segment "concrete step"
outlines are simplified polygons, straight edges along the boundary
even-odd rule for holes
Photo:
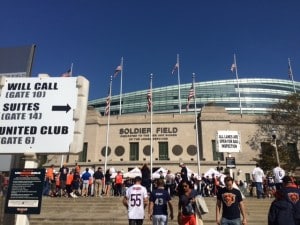
[[[43,198],[41,214],[37,215],[30,215],[30,225],[52,225],[56,224],[75,225],[115,225],[128,224],[127,217],[127,212],[125,208],[122,204],[122,198],[118,197],[96,198],[79,198],[75,199],[67,198],[50,198]],[[267,215],[271,200],[269,199],[263,199],[247,198],[245,202],[248,218],[248,225],[265,225],[267,222]],[[205,225],[215,225],[215,210],[216,198],[205,198],[208,207],[210,212],[203,217]],[[174,207],[174,215],[177,216],[177,210],[178,198],[176,197],[171,200]],[[177,217],[173,221],[169,220],[169,225],[177,225]],[[151,221],[147,217],[144,221],[144,225],[150,225]]]
[[[127,216],[127,212],[125,208],[122,204],[122,197],[90,198],[79,198],[75,199],[69,198],[55,198],[43,197],[42,204],[41,214],[37,215],[29,215],[30,225],[55,225],[59,224],[70,225],[124,225],[128,224]],[[267,214],[271,203],[273,199],[266,199],[246,198],[245,203],[248,220],[248,225],[263,225],[267,224]],[[207,225],[215,225],[215,210],[216,198],[210,197],[205,199],[210,212],[203,216],[204,224]],[[169,220],[169,225],[177,225],[177,210],[178,198],[174,197],[172,201],[175,217],[173,221]],[[144,221],[144,225],[152,225],[148,217]],[[0,224],[5,224],[6,221],[0,221]],[[3,199],[0,199],[2,201],[1,205],[3,205]]]

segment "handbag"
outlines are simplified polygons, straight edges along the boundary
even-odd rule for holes
[[[197,210],[200,214],[201,215],[209,213],[209,211],[206,203],[203,197],[201,196],[196,196],[195,199],[196,204],[196,208]]]

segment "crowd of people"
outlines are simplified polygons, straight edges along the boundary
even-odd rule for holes
[[[124,196],[124,188],[129,186],[132,184],[132,180],[125,180],[122,174],[119,170],[113,180],[111,177],[112,172],[109,168],[104,174],[102,167],[98,167],[96,171],[92,168],[85,168],[82,173],[80,167],[77,163],[74,168],[68,168],[65,164],[57,171],[54,170],[54,165],[52,165],[46,169],[45,179],[43,193],[44,196],[57,197],[70,197],[74,198],[83,197],[95,197],[112,196],[110,195],[119,196]]]
[[[160,176],[154,183],[154,188],[148,192],[146,186],[143,186],[143,183],[149,185],[149,180],[147,181],[141,177],[136,177],[134,185],[133,185],[127,189],[123,201],[124,206],[128,209],[128,217],[129,225],[142,225],[146,214],[145,209],[149,203],[148,214],[154,225],[167,225],[169,217],[172,221],[174,217],[173,207],[171,201],[171,189],[165,184],[169,183],[168,178],[169,170],[166,176]],[[202,215],[209,212],[201,192],[201,188],[197,189],[196,179],[193,177],[188,177],[186,166],[182,163],[180,164],[181,170],[174,178],[175,185],[174,192],[178,197],[178,211],[177,220],[179,225],[203,225]],[[226,176],[224,179],[224,186],[215,186],[217,190],[213,193],[217,196],[216,211],[216,221],[218,225],[227,225],[231,224],[236,225],[247,224],[245,208],[243,202],[243,198],[241,193],[238,188],[234,188],[234,182],[232,177]],[[222,216],[220,213],[222,207]],[[176,178],[178,179],[178,185],[177,183]]]
[[[58,197],[69,197],[76,198],[80,196],[84,197],[93,196],[97,197],[110,196],[123,196],[127,188],[131,186],[135,181],[131,178],[127,178],[123,177],[123,173],[121,171],[117,171],[116,175],[112,177],[113,172],[110,168],[104,172],[101,167],[95,168],[86,168],[82,169],[77,163],[74,168],[68,168],[65,163],[59,170],[55,171],[54,165],[46,168],[46,172],[43,195],[45,196]],[[187,169],[184,164],[180,164],[181,171],[173,173],[169,170],[164,175],[161,170],[158,177],[165,180],[165,189],[167,190],[171,197],[178,195],[178,191],[179,185],[182,180],[189,180],[196,191],[203,197],[211,197],[216,196],[217,190],[220,185],[224,184],[224,177],[218,177],[213,174],[205,177],[204,174],[200,177],[194,175],[188,176]],[[145,163],[141,168],[141,175],[142,179],[141,184],[145,187],[148,192],[150,192],[151,188],[156,189],[156,185],[155,179],[151,179],[150,169]]]
[[[296,182],[291,176],[287,176],[285,171],[278,165],[270,172],[265,173],[257,164],[252,173],[252,180],[248,182],[235,180],[228,175],[221,174],[208,176],[203,174],[199,177],[192,174],[188,176],[187,168],[184,163],[180,163],[180,171],[173,173],[169,170],[164,175],[161,170],[158,178],[153,180],[151,176],[150,168],[145,163],[141,169],[141,176],[138,176],[133,179],[125,179],[122,172],[118,170],[112,179],[112,172],[109,168],[104,172],[100,166],[94,172],[93,168],[86,168],[82,171],[77,163],[74,168],[70,169],[64,165],[56,172],[53,165],[46,171],[44,190],[44,195],[55,197],[62,197],[62,196],[75,198],[92,196],[96,197],[109,196],[124,196],[123,203],[128,209],[129,225],[142,225],[145,217],[145,212],[144,208],[148,205],[148,214],[154,225],[163,224],[167,224],[169,218],[174,218],[171,200],[174,196],[178,196],[178,213],[177,220],[180,225],[186,225],[203,224],[202,217],[205,212],[205,201],[203,197],[216,197],[216,223],[220,225],[226,225],[231,224],[238,225],[247,224],[247,221],[244,203],[245,194],[247,193],[259,199],[270,197],[274,198],[269,210],[268,221],[269,225],[280,225],[287,221],[287,217],[295,222],[288,225],[300,225],[300,218],[295,217],[295,210],[300,216],[300,205],[299,198],[300,190]]]

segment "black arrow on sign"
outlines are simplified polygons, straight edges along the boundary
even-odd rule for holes
[[[53,105],[52,107],[52,111],[65,111],[67,113],[71,108],[69,105],[69,104],[65,105],[60,105],[62,106],[57,105]]]

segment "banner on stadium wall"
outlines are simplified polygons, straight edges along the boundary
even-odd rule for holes
[[[216,151],[219,152],[229,152],[227,153],[240,152],[241,150],[241,146],[240,141],[241,143],[240,137],[240,133],[237,131],[219,130],[216,134]]]

